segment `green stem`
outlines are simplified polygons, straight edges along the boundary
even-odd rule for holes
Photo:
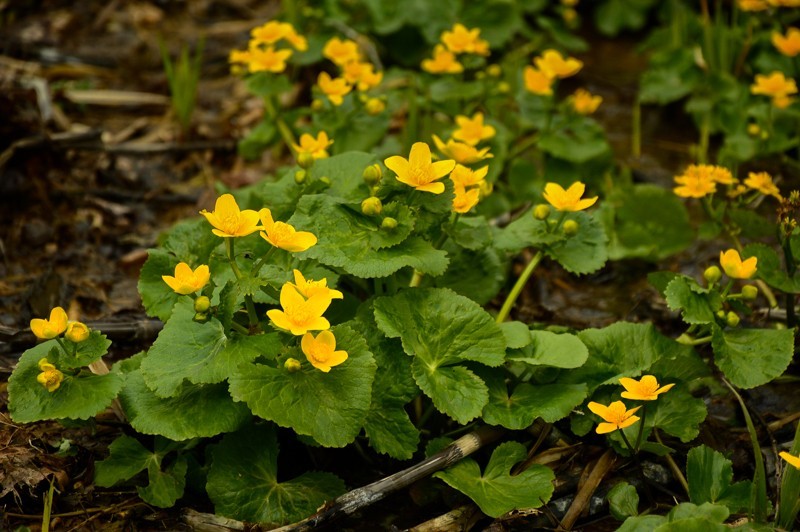
[[[266,254],[255,262],[251,270],[253,276],[257,276],[260,272],[261,268],[264,266],[274,253],[277,248],[273,246],[268,250]]]
[[[793,278],[797,269],[797,265],[791,249],[790,240],[788,237],[783,239],[782,247],[787,271],[789,278]],[[786,322],[788,328],[792,328],[796,325],[795,304],[795,294],[787,293],[785,297],[786,313]]]
[[[541,261],[543,257],[543,253],[540,249],[527,266],[517,281],[508,295],[501,309],[496,318],[496,323],[503,323],[509,314],[511,309],[514,305],[522,289],[535,269]]]
[[[539,133],[535,133],[520,141],[510,152],[507,157],[507,160],[511,160],[515,158],[532,147],[537,143],[539,139]]]
[[[231,324],[231,328],[236,331],[243,334],[248,335],[249,335],[249,330],[238,323],[232,320]]]
[[[636,458],[638,456],[637,453],[631,445],[629,441],[624,433],[623,429],[620,428],[619,431],[621,437],[623,441],[629,450],[631,454],[631,456],[635,458],[638,464],[638,458]],[[640,470],[641,472],[641,467]]]
[[[421,283],[425,273],[415,269],[408,287],[418,287]],[[445,228],[442,228],[442,232],[438,239],[434,244],[434,248],[438,250],[445,242],[449,236]],[[455,225],[460,215],[460,213],[452,212],[448,223],[451,227]]]
[[[636,441],[635,450],[638,453],[641,443],[642,436],[644,431],[644,427],[646,419],[647,410],[646,409],[646,403],[642,407],[642,415],[640,421],[639,431],[638,432]]]
[[[287,148],[291,151],[293,151],[293,147],[296,143],[294,136],[292,132],[284,120],[279,116],[274,102],[271,96],[268,96],[263,99],[265,108],[270,118],[277,126],[283,140]]]
[[[70,353],[63,341],[60,337],[56,337],[55,339],[66,355],[69,355]]]
[[[676,339],[679,344],[693,346],[706,344],[712,342],[712,336],[708,336],[700,338],[695,339],[687,334],[683,334]]]
[[[244,296],[245,304],[247,310],[250,328],[250,333],[255,332],[258,328],[258,318],[251,295],[248,294]],[[230,265],[238,281],[241,281],[242,275],[235,260],[234,245],[234,238],[226,238],[226,249]]]

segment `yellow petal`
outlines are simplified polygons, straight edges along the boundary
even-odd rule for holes
[[[456,164],[455,160],[445,160],[432,163],[432,172],[435,179],[443,177],[453,171]]]
[[[600,422],[596,428],[596,434],[604,434],[612,432],[618,429],[617,425],[610,423],[604,422]]]
[[[401,156],[391,156],[384,160],[385,166],[394,172],[399,176],[406,176],[409,170],[409,161]]]
[[[445,191],[445,185],[440,182],[429,183],[424,185],[416,186],[416,190],[433,193],[436,194],[440,194]]]
[[[272,309],[267,311],[267,315],[274,325],[281,329],[288,330],[292,329],[292,324],[283,311],[276,309]]]
[[[313,233],[302,231],[298,231],[293,236],[290,242],[283,245],[283,249],[292,252],[299,252],[304,251],[315,245],[317,242],[317,238]]]
[[[335,350],[336,344],[336,340],[334,335],[331,331],[327,330],[322,330],[324,331],[320,332],[316,339],[316,341],[320,343],[329,347],[331,351]]]
[[[412,145],[409,158],[409,163],[411,167],[416,167],[426,165],[431,163],[431,153],[430,148],[427,143],[421,142],[417,142]]]

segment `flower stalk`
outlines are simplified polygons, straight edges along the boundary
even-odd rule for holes
[[[244,298],[249,320],[249,333],[251,334],[257,330],[259,322],[251,295],[245,294]],[[238,281],[241,281],[242,275],[235,260],[234,245],[234,238],[225,238],[228,259],[232,269]]]
[[[543,258],[543,251],[539,250],[533,258],[528,264],[508,295],[495,320],[497,324],[504,322],[508,316],[512,307],[513,307],[522,289],[526,284],[535,269]]]

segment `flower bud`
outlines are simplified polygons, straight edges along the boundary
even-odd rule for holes
[[[546,220],[549,216],[551,211],[549,206],[545,204],[538,204],[534,209],[533,214],[534,218],[538,220]]]
[[[288,358],[284,364],[284,368],[290,373],[294,373],[300,371],[301,367],[301,362],[294,358]]]
[[[329,177],[327,176],[321,176],[319,180],[322,184],[328,187],[331,185],[331,181]]]
[[[726,318],[726,322],[729,327],[737,327],[740,322],[740,318],[735,312],[731,311],[729,313],[728,311]]]
[[[311,109],[314,111],[319,111],[323,109],[324,107],[324,103],[322,100],[318,99],[314,99],[311,104]]]
[[[501,82],[497,84],[497,89],[498,93],[503,94],[505,94],[509,92],[511,88],[510,87],[509,83],[504,81],[501,81]]]
[[[193,318],[193,321],[201,323],[202,323],[206,322],[208,317],[206,313],[200,312],[196,312]]]
[[[720,319],[726,319],[726,314],[724,310],[720,310],[716,312],[716,316]]]
[[[90,331],[88,327],[84,324],[80,322],[70,322],[67,327],[65,334],[65,338],[70,341],[75,343],[79,343],[84,341],[90,336]]]
[[[743,298],[747,300],[753,300],[757,298],[759,291],[757,287],[753,285],[745,285],[742,289],[741,293]]]
[[[705,270],[703,275],[705,280],[710,284],[718,282],[722,278],[722,273],[719,267],[715,266],[710,266]]]
[[[756,123],[749,123],[747,126],[747,133],[751,136],[756,136],[760,134],[761,130],[760,126]]]
[[[200,313],[204,313],[208,311],[210,307],[210,299],[206,296],[199,296],[194,303],[194,308],[195,312]]]
[[[362,201],[361,205],[361,209],[362,213],[366,215],[371,216],[379,215],[382,210],[382,204],[380,199],[376,197],[369,197]]]
[[[496,64],[492,64],[487,66],[486,71],[487,74],[492,77],[499,77],[502,73],[502,69],[500,65]]]
[[[363,172],[362,177],[366,184],[370,186],[373,186],[379,183],[382,177],[382,171],[380,165],[376,163],[367,167]]]
[[[365,106],[368,114],[372,116],[378,115],[384,111],[386,107],[386,105],[384,101],[378,98],[371,98],[366,101]]]
[[[294,177],[295,183],[299,185],[305,182],[307,175],[307,171],[302,169],[295,172]]]
[[[573,236],[578,233],[580,227],[577,221],[573,220],[566,220],[563,224],[562,229],[565,235],[569,236]]]
[[[297,157],[297,163],[301,168],[306,170],[312,167],[315,161],[315,159],[311,153],[305,152],[301,152]]]
[[[381,224],[381,228],[389,230],[393,230],[397,227],[398,223],[396,219],[391,217],[388,217],[384,218]]]
[[[358,96],[359,101],[363,104],[365,104],[369,98],[366,94],[360,93]]]

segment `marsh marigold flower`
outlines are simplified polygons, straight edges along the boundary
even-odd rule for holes
[[[68,324],[68,318],[65,310],[61,307],[56,307],[51,310],[49,320],[36,318],[30,321],[30,326],[31,330],[37,338],[48,340],[57,337],[61,334],[66,331]]]
[[[792,101],[790,95],[798,93],[798,89],[795,80],[790,78],[787,79],[783,73],[779,71],[775,71],[768,75],[757,74],[755,77],[755,82],[751,87],[751,93],[755,95],[761,95],[768,96],[773,98],[773,103],[776,107],[783,108],[789,105]]]
[[[479,202],[480,196],[480,188],[475,188],[467,189],[462,185],[455,183],[453,205],[453,210],[457,213],[461,214],[466,213],[474,207]]]
[[[566,78],[574,75],[578,73],[584,64],[580,60],[573,58],[564,58],[558,50],[551,49],[547,49],[539,56],[534,59],[534,63],[539,70],[551,77]]]
[[[361,54],[358,45],[355,41],[347,39],[342,40],[337,37],[332,37],[325,45],[323,49],[323,56],[329,59],[339,66],[343,66],[352,61],[359,61]]]
[[[423,60],[421,64],[421,68],[426,71],[433,74],[439,74],[448,73],[453,74],[463,72],[463,66],[456,60],[455,55],[442,45],[438,44],[434,47],[433,58]]]
[[[312,333],[305,333],[301,341],[301,348],[307,359],[314,367],[326,373],[330,371],[332,367],[340,364],[347,360],[348,356],[347,352],[343,350],[336,350],[336,340],[334,335],[331,331],[323,330],[315,338]]]
[[[531,66],[526,66],[523,72],[524,82],[526,90],[534,94],[545,96],[548,96],[553,94],[552,86],[555,78],[552,76],[542,71]]]
[[[292,252],[300,252],[308,249],[317,243],[317,238],[313,233],[304,231],[297,231],[291,224],[273,220],[270,209],[264,208],[258,212],[262,223],[264,231],[258,234],[273,246]]]
[[[454,160],[432,161],[430,147],[424,142],[413,143],[408,160],[401,156],[392,156],[384,160],[385,166],[395,172],[397,180],[418,190],[437,194],[441,194],[445,189],[445,185],[437,181],[450,173],[454,168],[456,163]]]
[[[450,139],[445,144],[438,136],[434,135],[432,137],[437,148],[443,155],[451,158],[460,164],[472,164],[488,158],[492,158],[494,156],[489,152],[490,148],[477,149],[476,147],[465,143]]]
[[[765,195],[773,196],[779,199],[781,198],[780,192],[778,188],[774,183],[771,176],[766,172],[757,172],[759,173],[750,172],[744,182],[745,185],[750,188],[758,191]]]
[[[623,429],[636,423],[640,419],[638,416],[632,415],[641,407],[636,407],[632,409],[628,410],[622,401],[616,401],[607,406],[595,402],[591,402],[587,405],[591,412],[601,417],[605,421],[597,425],[596,432],[599,434],[604,434],[612,432],[619,429]]]
[[[216,235],[225,238],[246,236],[260,229],[259,224],[259,213],[252,209],[240,210],[235,198],[230,194],[224,194],[216,200],[215,207],[213,212],[209,212],[204,209],[200,212],[209,222],[213,227],[212,232]]]
[[[598,95],[593,95],[588,91],[584,89],[577,89],[575,93],[572,95],[571,102],[573,108],[578,114],[586,115],[594,113],[603,101],[602,97]]]
[[[335,106],[343,104],[343,97],[347,95],[352,89],[345,79],[340,77],[332,78],[325,72],[321,72],[318,77],[318,85],[320,89]]]
[[[557,210],[570,212],[579,211],[589,208],[597,201],[598,197],[582,199],[581,198],[585,191],[585,185],[581,182],[575,182],[566,190],[559,184],[550,182],[545,185],[543,196],[545,200]]]
[[[675,182],[679,185],[673,189],[674,193],[681,197],[701,198],[716,192],[716,184],[734,185],[737,181],[728,170],[722,167],[711,165],[689,165],[684,173],[674,178]]]
[[[619,379],[620,384],[626,389],[620,394],[623,398],[635,400],[646,401],[656,400],[657,396],[670,390],[675,384],[668,384],[660,387],[656,377],[651,375],[645,375],[638,382],[634,379],[625,377]]]
[[[331,328],[328,320],[322,316],[329,306],[332,300],[326,295],[318,294],[306,299],[290,283],[286,283],[281,287],[280,300],[282,310],[274,309],[267,311],[267,315],[274,325],[279,328],[290,331],[293,335],[305,335],[308,331],[319,330],[325,330]]]
[[[51,393],[58,389],[64,378],[63,373],[56,368],[53,364],[47,362],[47,358],[43,358],[38,361],[38,366],[41,372],[37,377],[37,381],[45,387]]]
[[[480,38],[480,28],[468,29],[462,24],[456,23],[451,30],[444,31],[441,35],[440,40],[446,46],[448,50],[456,54],[465,53],[473,53],[481,55],[489,55],[489,51],[488,42]]]
[[[460,164],[456,164],[455,168],[450,175],[450,179],[457,185],[469,188],[475,186],[480,186],[483,182],[488,172],[488,166],[485,166],[476,170],[472,170],[469,168]]]
[[[757,257],[751,257],[743,261],[738,251],[734,249],[731,249],[720,253],[720,264],[725,272],[730,278],[741,279],[750,279],[757,272]]]
[[[208,265],[200,265],[194,271],[186,262],[181,262],[175,267],[174,276],[162,275],[162,280],[175,292],[182,295],[186,295],[194,293],[202,289],[210,281],[210,273]]]
[[[315,159],[327,158],[329,154],[326,149],[333,143],[333,140],[328,138],[326,131],[320,131],[317,135],[317,137],[312,136],[311,134],[305,133],[300,136],[299,144],[292,144],[292,148],[294,149],[298,156],[303,153],[310,154]]]
[[[74,343],[79,343],[84,341],[90,337],[90,330],[88,326],[81,322],[73,321],[68,323],[65,333],[65,338]]]
[[[792,466],[800,470],[800,456],[794,456],[787,452],[783,451],[779,453],[779,456]]]
[[[301,295],[307,299],[317,295],[322,295],[331,299],[343,299],[343,293],[337,290],[327,287],[327,279],[324,278],[318,281],[307,280],[299,270],[295,269],[293,271],[295,283],[290,282],[289,285],[294,287]]]
[[[287,36],[288,25],[275,21],[270,21],[262,25],[251,30],[251,41],[257,44],[262,44],[273,45]]]
[[[383,77],[383,72],[374,72],[374,66],[370,63],[356,61],[352,61],[342,66],[342,74],[345,80],[350,84],[356,86],[359,91],[366,91],[380,84]]]
[[[769,8],[769,4],[764,0],[738,0],[739,8],[745,11],[753,12],[765,10]]]
[[[484,124],[484,117],[483,113],[479,112],[474,114],[472,118],[462,115],[458,115],[455,119],[458,129],[452,133],[452,137],[457,140],[473,146],[484,140],[487,140],[495,136],[496,130],[493,126]]]
[[[785,35],[778,32],[773,32],[771,36],[772,43],[779,52],[784,55],[790,57],[796,57],[800,52],[800,29],[793,27],[789,27]]]
[[[248,70],[252,73],[267,71],[273,73],[282,73],[286,68],[286,62],[292,54],[292,51],[287,49],[277,50],[270,46],[264,49],[258,48],[252,48],[249,52]]]

